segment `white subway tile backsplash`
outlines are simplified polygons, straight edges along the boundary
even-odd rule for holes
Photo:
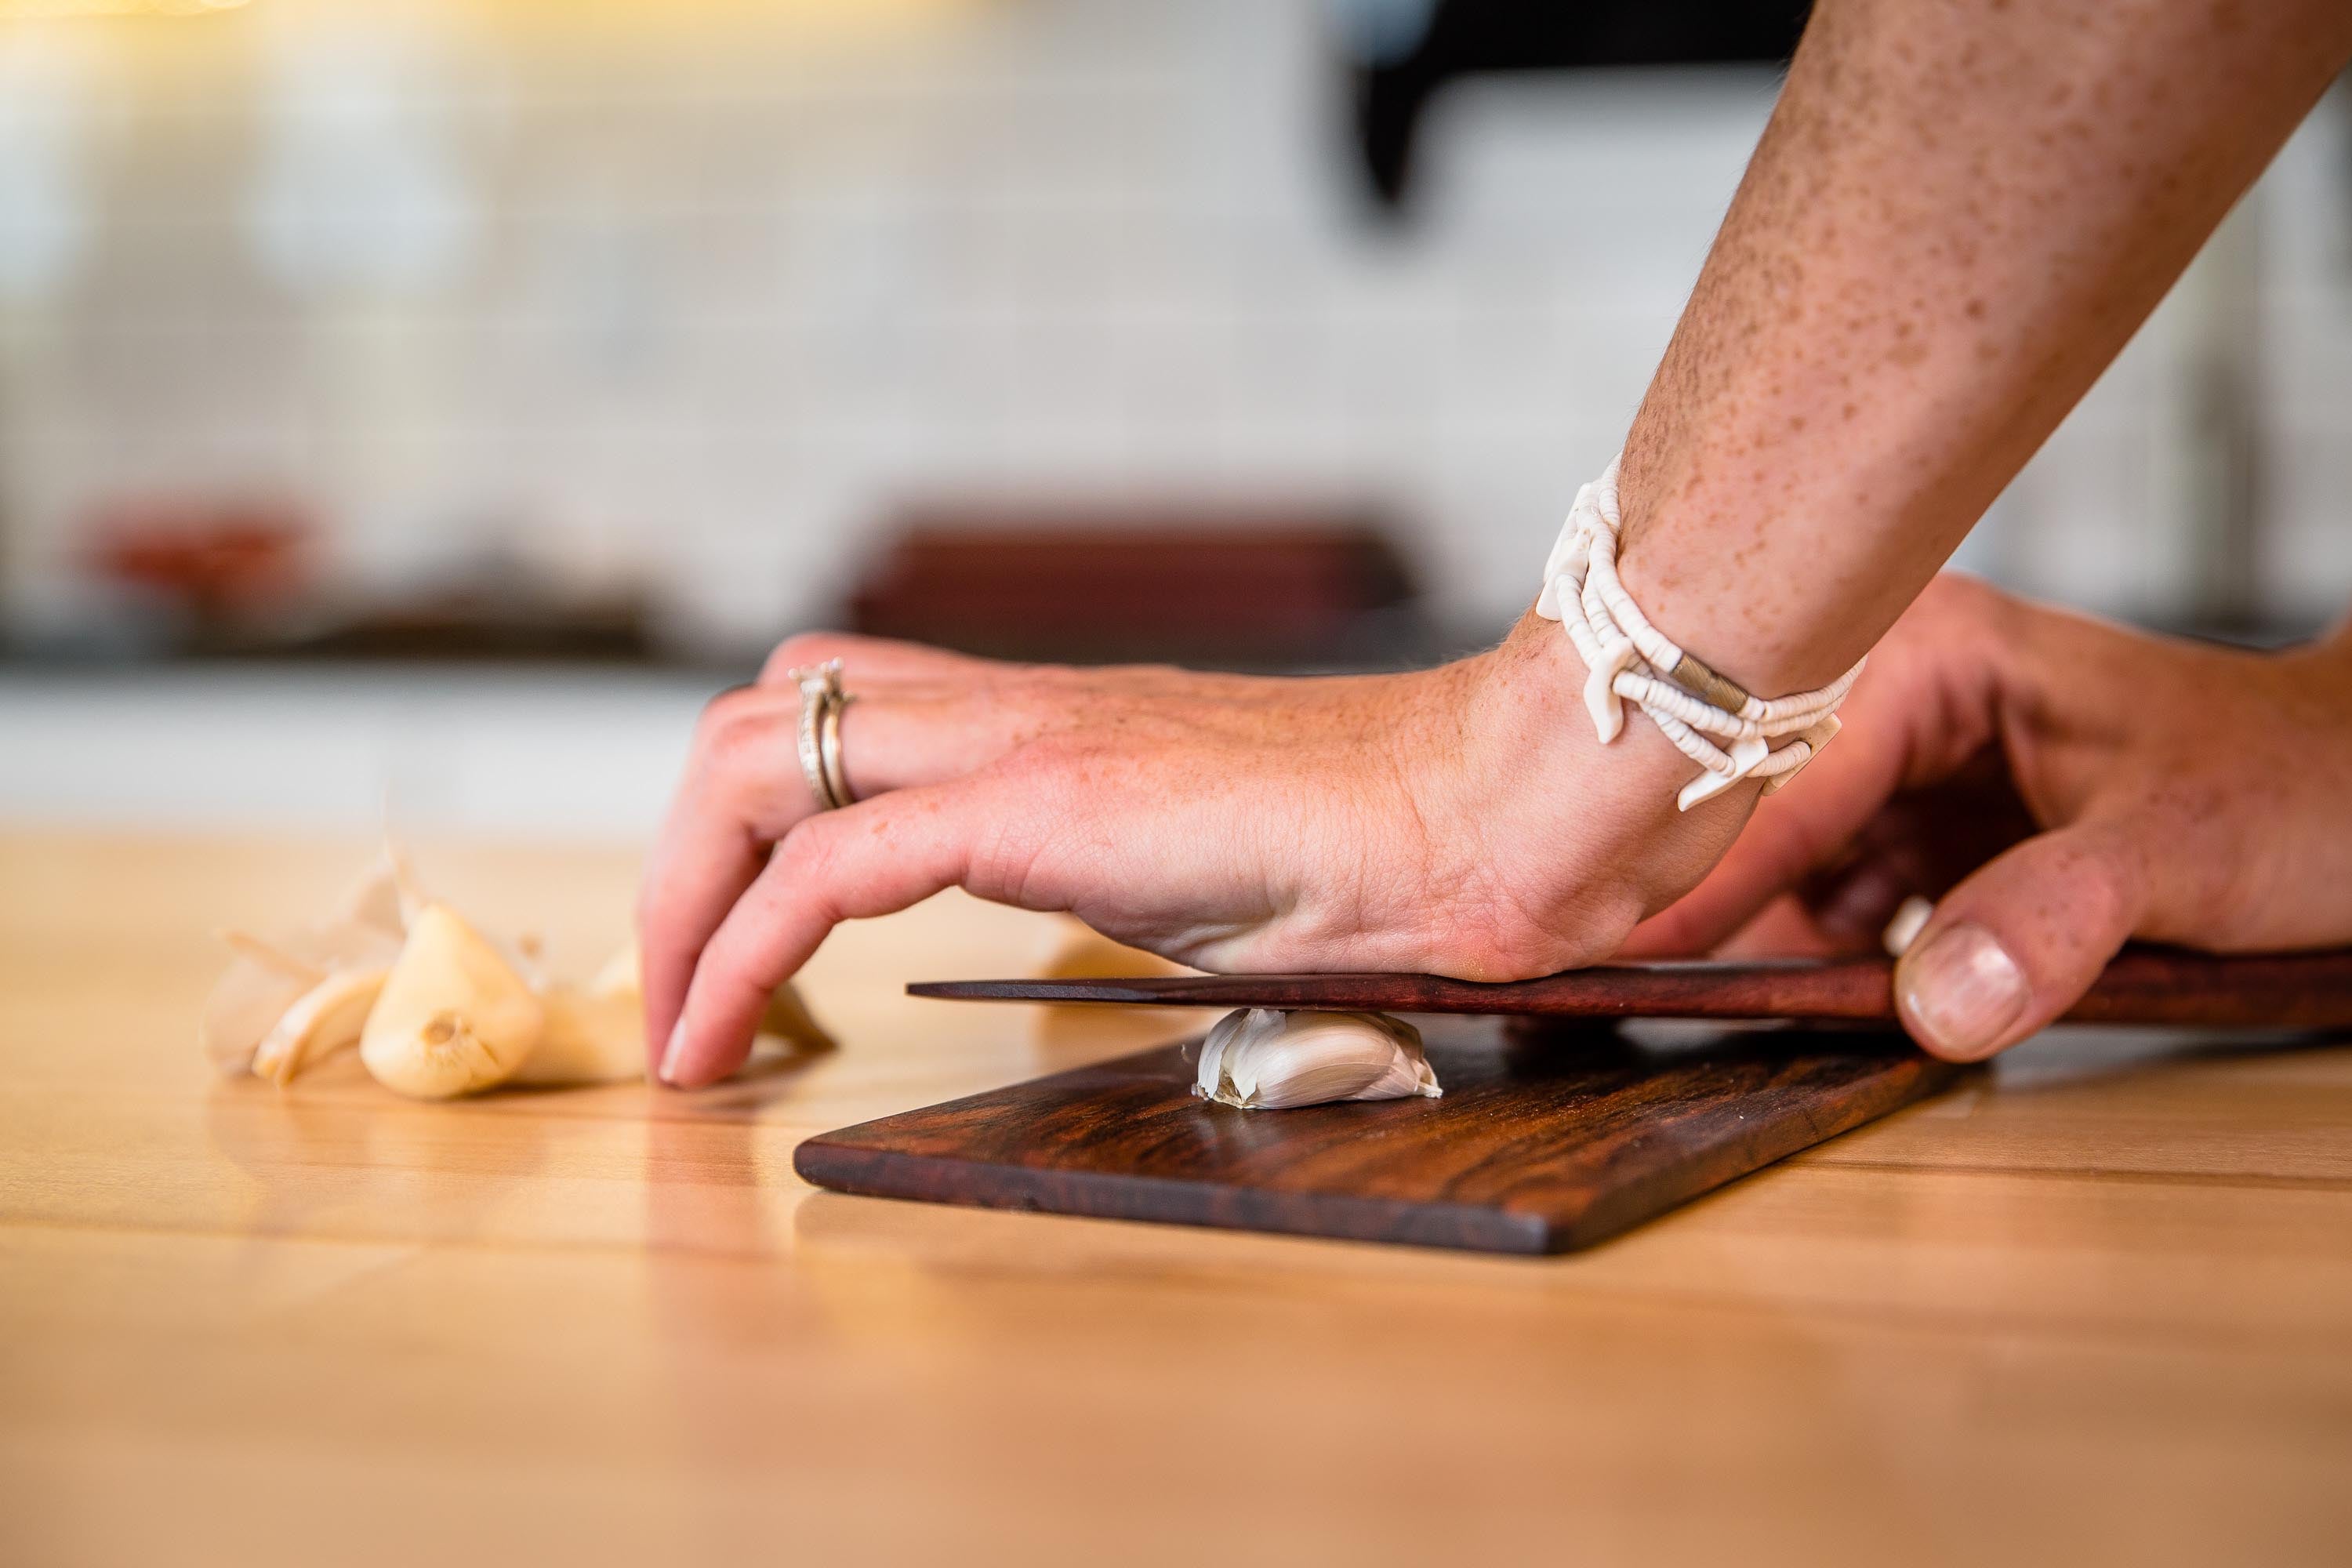
[[[0,512],[15,601],[38,600],[71,576],[70,529],[125,488],[282,483],[313,497],[353,569],[413,574],[468,547],[491,519],[559,553],[646,561],[698,642],[759,639],[829,610],[877,524],[907,496],[1119,491],[1391,498],[1421,523],[1443,614],[1472,624],[1514,612],[1567,500],[1621,438],[1771,102],[1769,72],[1649,72],[1472,82],[1445,95],[1428,121],[1415,221],[1391,231],[1365,218],[1314,0],[1038,0],[965,10],[926,29],[828,40],[746,14],[717,34],[581,20],[500,35],[462,28],[406,41],[418,118],[475,213],[457,258],[424,283],[292,289],[256,249],[247,205],[271,121],[250,65],[186,71],[113,136],[9,155],[66,157],[97,218],[70,274],[0,310]],[[2329,110],[2300,132],[2262,194],[2271,594],[2300,613],[2352,593],[2342,434],[2352,416],[2352,268],[2344,117]],[[1970,554],[1996,576],[2097,608],[2158,609],[2183,593],[2184,557],[2155,454],[2178,396],[2179,356],[2160,319],[2035,460]],[[76,68],[101,90],[119,64],[96,50]]]

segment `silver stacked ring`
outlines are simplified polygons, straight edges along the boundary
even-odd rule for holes
[[[798,755],[803,773],[820,810],[835,810],[854,803],[843,763],[840,736],[842,714],[852,700],[843,689],[841,660],[834,659],[813,668],[795,668],[787,673],[800,689],[802,703],[798,736]]]

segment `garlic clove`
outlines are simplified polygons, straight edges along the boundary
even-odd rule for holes
[[[640,955],[637,945],[632,942],[611,956],[597,971],[585,988],[587,994],[600,997],[625,994],[631,997],[642,996]]]
[[[1199,1097],[1244,1109],[1281,1109],[1336,1101],[1439,1096],[1441,1092],[1414,1026],[1388,1016],[1366,1013],[1293,1012],[1250,1008],[1226,1016],[1203,1041],[1193,1092]]]
[[[810,1014],[795,988],[787,981],[772,996],[759,1024],[758,1032],[761,1037],[782,1040],[800,1051],[814,1053],[831,1052],[837,1044]]]
[[[795,987],[789,981],[775,990],[757,1026],[759,1036],[778,1038],[805,1051],[823,1052],[835,1048],[835,1042],[810,1013]],[[642,1007],[641,960],[638,946],[633,942],[614,954],[597,971],[586,988],[587,996],[625,998],[632,1007]]]
[[[539,1040],[546,1011],[541,1000],[496,948],[445,905],[428,903],[416,916],[362,1035],[362,1058],[372,1076],[395,1091],[424,1099],[444,1099],[492,1087],[516,1073]]]
[[[549,1087],[619,1082],[643,1079],[647,1068],[640,999],[632,990],[598,993],[556,985],[541,994],[545,1016],[540,1038],[509,1081],[519,1086]]]
[[[1213,1026],[1203,1039],[1201,1056],[1197,1063],[1193,1094],[1199,1098],[1218,1099],[1220,1090],[1227,1086],[1223,1059],[1226,1051],[1241,1029],[1252,1022],[1260,1009],[1241,1009],[1227,1014]]]
[[[251,1071],[283,1087],[303,1068],[359,1043],[366,1020],[386,980],[388,968],[334,971],[299,996],[280,1016],[252,1054]]]
[[[583,989],[553,985],[541,994],[546,1013],[540,1040],[510,1081],[521,1086],[551,1087],[625,1081],[644,1078],[646,1069],[638,950],[633,942],[613,955]],[[761,1038],[781,1041],[795,1052],[818,1053],[833,1050],[835,1044],[811,1015],[789,983],[775,992],[758,1026]]]

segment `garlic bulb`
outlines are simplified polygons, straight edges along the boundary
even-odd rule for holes
[[[1244,1109],[1282,1109],[1335,1101],[1437,1097],[1443,1093],[1424,1056],[1418,1030],[1403,1021],[1381,1014],[1245,1009],[1229,1014],[1212,1029],[1202,1045],[1193,1092],[1198,1097]]]
[[[235,930],[222,933],[233,959],[207,1000],[198,1028],[200,1046],[226,1070],[259,1076],[281,1086],[335,1053],[358,1045],[366,1070],[389,1088],[422,1099],[446,1099],[506,1083],[546,1087],[639,1080],[646,1071],[640,963],[634,942],[613,956],[583,988],[547,981],[537,973],[538,942],[527,937],[509,951],[421,892],[398,852],[388,845],[370,871],[325,918],[271,938]],[[789,983],[773,993],[759,1024],[759,1046],[770,1054],[815,1055],[835,1047]]]

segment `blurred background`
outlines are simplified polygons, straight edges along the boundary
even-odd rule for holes
[[[699,704],[793,629],[843,626],[1028,657],[1153,657],[1255,669],[1380,668],[1429,661],[1492,640],[1521,608],[1568,500],[1619,444],[1771,102],[1803,6],[1661,0],[1559,5],[1497,0],[0,0],[0,817],[42,822],[343,830],[394,816],[437,831],[639,837],[656,821]],[[2352,600],[2352,114],[2339,86],[2100,386],[1977,530],[1959,563],[2023,591],[2155,624],[2268,641],[2307,633]]]

